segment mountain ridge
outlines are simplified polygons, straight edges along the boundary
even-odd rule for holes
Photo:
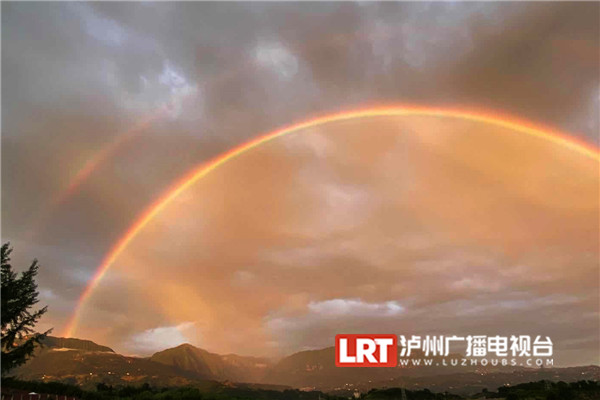
[[[107,346],[100,345],[90,340],[73,338],[58,337],[47,335],[41,342],[42,346],[53,348],[65,348],[81,350],[92,351],[97,351],[110,352],[115,353],[114,350]]]
[[[196,347],[188,343],[155,353],[149,358],[152,361],[165,364],[170,365],[183,370],[193,372],[211,379],[228,380],[242,382],[254,382],[261,381],[267,367],[272,365],[268,359],[255,357],[240,356],[235,354],[221,355]]]
[[[94,389],[97,383],[113,385],[140,385],[145,382],[155,386],[168,386],[230,384],[266,385],[282,389],[291,387],[309,390],[321,390],[350,396],[356,390],[363,392],[392,385],[410,388],[428,388],[462,394],[488,388],[495,388],[498,382],[515,384],[544,379],[570,381],[583,379],[600,380],[600,366],[534,369],[520,368],[471,368],[431,366],[384,368],[339,368],[335,366],[335,348],[331,347],[294,353],[275,362],[266,358],[241,356],[234,354],[219,355],[187,343],[157,352],[148,357],[135,357],[118,354],[111,349],[88,340],[48,337],[44,346],[37,349],[34,357],[10,374],[21,379],[51,381],[60,381]],[[414,354],[417,358],[423,354]]]

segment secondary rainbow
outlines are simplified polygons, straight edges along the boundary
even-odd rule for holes
[[[161,119],[168,116],[168,105],[162,105],[137,120],[134,125],[123,131],[115,135],[114,139],[102,147],[89,158],[68,183],[67,187],[56,194],[46,207],[39,211],[33,219],[31,225],[25,233],[27,239],[31,239],[48,221],[54,213],[57,208],[61,206],[72,196],[77,193],[79,189],[92,175],[96,171],[104,164],[112,158],[127,144],[142,134]],[[188,93],[181,96],[182,101],[186,101],[192,94]]]
[[[398,107],[381,107],[335,113],[315,118],[285,127],[257,137],[230,150],[205,163],[200,164],[180,179],[139,215],[135,221],[112,247],[104,258],[87,286],[80,296],[74,312],[64,331],[64,337],[70,337],[74,334],[83,308],[92,293],[111,266],[119,256],[135,238],[141,230],[173,200],[192,185],[218,167],[252,149],[280,137],[305,129],[325,124],[354,119],[393,116],[424,116],[452,118],[489,124],[506,128],[552,142],[581,154],[596,161],[600,161],[600,154],[597,149],[562,133],[537,127],[528,122],[496,114],[491,114],[453,109],[397,106]]]

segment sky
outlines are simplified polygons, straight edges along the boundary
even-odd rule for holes
[[[279,357],[299,350],[332,346],[335,333],[354,332],[413,334],[525,334],[551,336],[560,365],[599,363],[599,162],[572,150],[510,129],[462,119],[424,116],[355,119],[305,129],[256,148],[223,165],[182,193],[149,223],[115,261],[83,307],[74,335],[104,344],[126,354],[146,355],[187,341],[213,352]],[[407,105],[508,115],[566,135],[596,149],[600,141],[600,4],[596,3],[149,3],[53,3],[2,3],[2,241],[14,245],[13,263],[23,269],[36,257],[42,266],[38,279],[41,303],[50,307],[40,326],[62,335],[82,293],[107,253],[148,206],[191,169],[257,136],[320,115],[387,105]]]

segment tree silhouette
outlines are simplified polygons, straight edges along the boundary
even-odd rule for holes
[[[47,306],[35,311],[29,310],[39,302],[38,298],[37,285],[34,280],[40,267],[35,259],[29,268],[21,273],[20,277],[14,272],[10,263],[10,256],[12,249],[8,242],[1,246],[1,368],[2,374],[26,362],[36,346],[51,330],[41,333],[35,332],[33,328],[38,321],[47,310]]]

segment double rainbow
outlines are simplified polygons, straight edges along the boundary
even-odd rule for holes
[[[562,133],[539,128],[529,123],[515,119],[502,116],[451,109],[446,109],[419,107],[383,107],[336,113],[319,117],[285,127],[281,129],[262,135],[250,141],[240,145],[213,159],[194,168],[180,179],[138,216],[135,221],[112,247],[104,258],[87,286],[80,296],[74,312],[63,333],[64,337],[70,337],[75,333],[83,308],[93,292],[112,265],[119,256],[153,218],[159,214],[169,203],[199,180],[217,168],[229,161],[257,147],[280,137],[305,129],[341,121],[365,118],[395,116],[421,116],[444,117],[489,124],[509,129],[554,143],[579,153],[584,156],[600,162],[600,155],[597,149]]]

